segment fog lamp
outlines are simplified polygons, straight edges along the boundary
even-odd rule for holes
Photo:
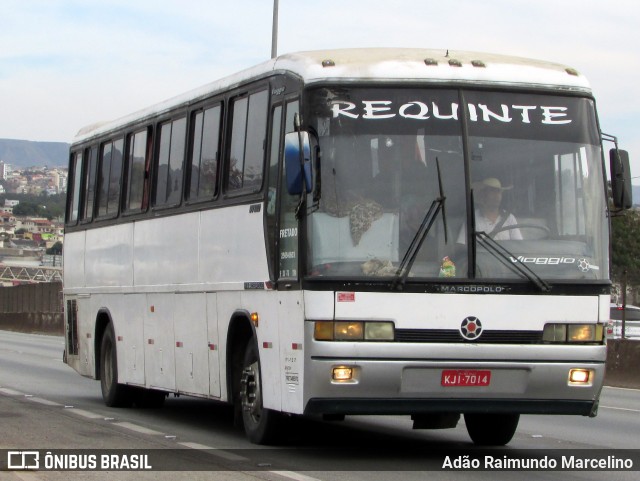
[[[335,381],[351,381],[353,378],[353,368],[344,366],[340,366],[338,367],[334,367],[332,371],[332,379]]]
[[[571,369],[569,372],[569,379],[568,381],[569,385],[578,385],[587,386],[592,384],[593,371],[588,369]]]

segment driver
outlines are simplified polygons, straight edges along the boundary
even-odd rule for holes
[[[475,223],[477,232],[484,232],[492,238],[496,240],[522,240],[523,236],[518,228],[508,228],[517,225],[517,221],[514,215],[500,209],[503,191],[510,190],[513,186],[503,187],[499,179],[491,177],[473,184],[476,208],[475,213]],[[463,224],[456,243],[464,244],[466,239],[466,229]]]

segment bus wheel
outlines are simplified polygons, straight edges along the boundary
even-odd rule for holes
[[[114,330],[110,323],[104,333],[101,344],[100,359],[100,373],[101,387],[103,399],[106,405],[110,407],[128,407],[132,405],[131,393],[129,387],[118,383],[118,372],[116,348]]]
[[[279,433],[282,417],[280,413],[263,407],[260,362],[257,348],[254,340],[250,339],[245,349],[240,384],[240,397],[244,429],[248,439],[254,444],[269,444],[276,441]]]
[[[465,413],[464,417],[467,430],[474,444],[486,446],[503,446],[510,442],[517,428],[520,415],[518,414],[492,413]]]

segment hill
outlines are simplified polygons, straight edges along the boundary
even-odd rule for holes
[[[22,140],[4,139],[0,139],[0,160],[10,165],[15,169],[22,169],[34,166],[39,167],[43,166],[52,167],[65,167],[68,165],[69,147],[69,143],[59,142],[43,142]]]

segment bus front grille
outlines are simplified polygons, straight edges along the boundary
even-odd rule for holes
[[[481,335],[476,339],[472,340],[468,340],[464,338],[459,330],[447,329],[396,329],[395,334],[395,342],[402,342],[427,343],[466,343],[470,342],[474,343],[493,344],[537,344],[542,343],[542,331],[505,330],[483,331]]]

